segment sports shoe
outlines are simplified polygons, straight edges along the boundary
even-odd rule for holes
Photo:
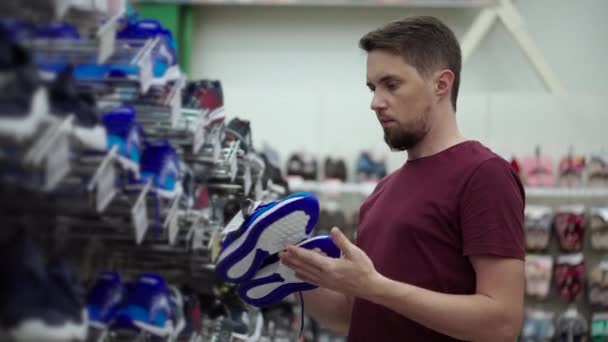
[[[121,330],[142,331],[158,337],[169,337],[174,331],[174,326],[171,318],[172,314],[170,295],[169,290],[163,278],[154,274],[143,274],[137,278],[136,282],[127,285],[127,290],[125,299],[122,304],[111,325],[111,330]]]
[[[543,251],[548,247],[551,233],[551,229],[553,221],[553,208],[545,206],[529,205],[525,209],[525,223],[526,237],[525,241],[527,250],[532,251]]]
[[[532,186],[549,187],[555,185],[555,179],[553,171],[553,161],[549,156],[541,155],[540,148],[537,148],[535,155],[524,157],[521,162],[521,177],[525,184],[525,185]]]
[[[555,215],[554,222],[555,228],[558,236],[561,249],[567,252],[576,252],[582,249],[585,238],[585,233],[588,221],[583,210],[577,211],[563,208]]]
[[[173,323],[174,328],[171,334],[173,340],[176,340],[178,336],[182,333],[186,326],[185,314],[184,309],[184,300],[180,290],[174,286],[169,286],[170,295],[171,315],[171,319]]]
[[[141,161],[141,179],[133,181],[132,185],[138,188],[149,180],[153,181],[151,189],[163,198],[173,199],[181,189],[182,185],[180,181],[180,171],[178,155],[168,140],[163,140],[158,142],[146,142]]]
[[[555,277],[560,296],[565,300],[572,302],[577,298],[584,289],[584,287],[586,276],[586,270],[583,255],[580,253],[577,254],[563,255],[558,258],[555,270]]]
[[[143,147],[143,131],[136,119],[135,109],[129,105],[122,105],[103,115],[102,121],[107,131],[107,149],[111,150],[114,146],[118,146],[118,160],[125,168],[134,172],[137,178],[139,178],[141,156]]]
[[[183,287],[181,292],[183,296],[184,306],[183,311],[184,309],[185,326],[179,336],[179,340],[194,341],[202,335],[202,311],[200,302],[197,294],[193,290]]]
[[[550,287],[553,267],[553,260],[551,256],[545,255],[527,255],[525,263],[526,294],[529,296],[535,296],[542,299],[548,295]]]
[[[560,341],[579,342],[584,342],[587,337],[588,328],[587,321],[578,311],[575,307],[571,307],[559,316],[556,322],[557,335]]]
[[[69,115],[74,115],[75,117],[73,128],[71,134],[75,141],[86,150],[103,151],[107,148],[107,135],[105,127],[99,122],[95,99],[89,94],[79,92],[72,76],[72,68],[68,67],[65,71],[60,72],[49,88],[52,115],[62,120]]]
[[[10,42],[6,36],[6,32],[0,29],[0,73],[1,77],[0,86],[0,138],[21,142],[30,138],[38,132],[48,112],[48,94],[46,89],[42,86],[36,70],[27,51],[16,44]]]
[[[225,130],[225,141],[232,141],[239,140],[241,150],[247,153],[253,149],[253,144],[252,140],[250,122],[246,120],[242,120],[238,118],[233,118],[228,124]]]
[[[58,260],[47,265],[43,263],[42,255],[35,245],[20,233],[0,247],[0,266],[3,271],[3,275],[0,280],[0,336],[7,337],[11,340],[20,341],[84,341],[87,334],[87,314],[81,301],[82,290],[71,268],[63,260]]]
[[[288,245],[298,243],[309,236],[317,221],[319,213],[319,203],[313,195],[308,193],[297,193],[280,200],[257,207],[253,212],[236,231],[229,233],[224,240],[221,253],[216,264],[216,275],[227,282],[240,282],[251,278],[263,262],[265,258],[282,250]]]
[[[87,307],[89,318],[89,325],[100,330],[105,330],[111,322],[118,310],[124,297],[124,288],[119,274],[115,272],[104,272],[99,275],[97,280],[87,297]]]
[[[522,342],[550,341],[554,336],[556,331],[554,321],[555,313],[551,312],[533,309],[526,309],[524,322],[522,327],[522,331],[520,336]]]
[[[372,156],[370,152],[364,151],[360,155],[357,161],[357,166],[356,168],[358,181],[362,182],[367,181],[378,181],[386,176],[387,172],[385,162],[382,160],[375,160]]]
[[[272,255],[253,277],[248,281],[241,283],[238,288],[239,294],[244,301],[252,305],[260,307],[266,307],[275,304],[290,294],[297,292],[315,289],[318,286],[304,282],[295,276],[295,272],[281,263],[277,255]],[[333,258],[339,258],[341,253],[339,248],[334,244],[330,236],[325,235],[323,236],[317,236],[306,240],[296,245],[302,248],[308,249]]]
[[[117,34],[117,39],[126,41],[130,45],[136,46],[141,45],[148,39],[157,37],[161,37],[161,43],[156,51],[152,51],[153,63],[153,84],[163,86],[168,82],[177,80],[181,75],[178,63],[176,45],[175,41],[170,30],[164,29],[158,20],[148,19],[143,19],[129,23],[121,30]],[[123,65],[110,66],[110,73],[115,76],[122,75],[126,76],[139,73],[138,67]]]
[[[600,250],[608,250],[608,208],[591,208],[589,212],[589,224],[591,236],[591,245],[593,249]]]
[[[592,317],[591,330],[592,342],[602,342],[608,340],[608,312],[596,312],[598,313],[593,313]]]

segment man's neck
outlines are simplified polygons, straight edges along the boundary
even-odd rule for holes
[[[430,129],[426,136],[413,148],[408,150],[408,160],[413,160],[433,155],[465,141],[467,140],[460,132],[458,128],[454,112],[449,110],[438,120],[434,120],[435,124]]]

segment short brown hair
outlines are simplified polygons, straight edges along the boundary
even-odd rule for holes
[[[414,16],[395,21],[368,33],[359,40],[359,47],[368,53],[374,50],[384,50],[401,55],[407,63],[416,68],[421,75],[426,76],[440,68],[450,69],[455,74],[452,90],[451,102],[455,111],[460,81],[461,63],[461,50],[457,39],[452,30],[436,18],[428,16]]]

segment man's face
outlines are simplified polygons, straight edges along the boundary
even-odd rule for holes
[[[426,79],[412,66],[406,63],[402,57],[387,51],[377,50],[369,52],[367,62],[367,85],[374,94],[370,108],[375,112],[384,132],[384,138],[386,142],[392,149],[401,151],[413,148],[425,137],[430,128],[430,113],[434,97],[433,92],[434,86],[432,81]]]

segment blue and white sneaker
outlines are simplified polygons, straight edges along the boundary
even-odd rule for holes
[[[181,292],[177,287],[173,286],[169,286],[170,294],[170,301],[172,312],[171,318],[174,325],[174,329],[171,334],[173,340],[176,341],[180,335],[186,327],[186,322],[184,308],[184,298]]]
[[[135,174],[135,178],[139,178],[140,165],[143,146],[143,131],[136,119],[136,113],[134,107],[130,105],[122,105],[105,114],[102,120],[107,132],[108,150],[111,150],[114,146],[118,146],[118,160],[125,168],[131,171]]]
[[[127,285],[127,292],[126,297],[122,304],[111,325],[111,330],[115,331],[120,330],[127,330],[139,332],[145,332],[158,337],[169,337],[174,330],[174,326],[171,318],[172,313],[169,290],[164,280],[161,276],[153,274],[143,274],[133,283]]]
[[[126,41],[135,46],[142,44],[148,39],[158,37],[162,38],[158,49],[152,52],[153,62],[153,84],[163,86],[169,81],[176,81],[181,75],[178,63],[176,43],[172,35],[171,31],[163,27],[157,20],[151,19],[141,19],[129,24],[117,33],[117,39]],[[132,75],[137,75],[139,71],[137,67],[129,66],[114,65],[110,67],[110,74],[117,76],[128,77]]]
[[[216,273],[223,281],[236,283],[250,279],[268,256],[284,250],[287,245],[298,243],[309,236],[317,222],[319,214],[319,202],[311,193],[297,193],[280,200],[269,203],[256,208],[253,213],[242,225],[240,229],[226,237],[216,264]]]
[[[164,198],[173,199],[181,191],[182,185],[180,179],[180,170],[179,161],[177,153],[169,141],[164,140],[157,142],[146,142],[141,161],[141,180],[133,182],[131,188],[138,188],[145,184],[152,179],[152,190]]]
[[[115,272],[104,272],[99,275],[96,283],[87,296],[87,308],[89,316],[89,325],[100,330],[105,330],[111,322],[120,307],[122,301],[124,296],[124,288],[119,274]]]
[[[297,292],[311,290],[317,288],[317,286],[304,282],[295,276],[295,272],[281,262],[277,255],[272,255],[264,264],[251,280],[241,283],[238,288],[239,294],[243,300],[249,304],[259,307],[266,307],[275,304],[290,294]],[[329,235],[323,235],[314,237],[301,242],[297,246],[317,252],[333,258],[339,258],[341,253],[340,249],[335,245]]]

